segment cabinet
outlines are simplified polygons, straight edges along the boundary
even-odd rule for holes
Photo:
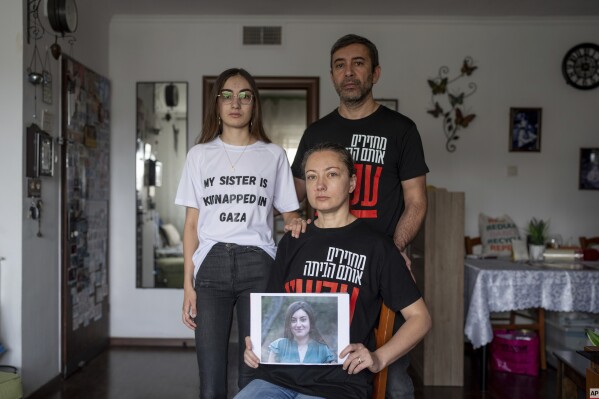
[[[584,352],[578,352],[590,360],[589,366],[586,370],[586,392],[590,393],[588,397],[597,397],[595,396],[590,396],[592,390],[595,395],[599,395],[599,346],[584,346]]]
[[[450,192],[444,189],[427,189],[428,203],[427,215],[422,228],[410,246],[410,256],[412,260],[412,270],[432,317],[433,327],[423,340],[410,354],[411,364],[425,385],[463,386],[464,336],[464,210],[465,197],[463,192]]]

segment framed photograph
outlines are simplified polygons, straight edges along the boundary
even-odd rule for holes
[[[92,125],[85,125],[83,131],[84,131],[83,138],[83,143],[86,147],[91,148],[96,148],[97,144],[97,136],[96,127]]]
[[[580,151],[579,180],[579,189],[584,190],[599,190],[599,148],[581,148]]]
[[[26,155],[27,159],[26,172],[26,176],[29,177],[36,178],[40,176],[53,176],[54,156],[54,142],[52,136],[39,128],[36,124],[31,124],[27,129],[27,142]]]
[[[396,99],[375,99],[376,102],[392,110],[397,111],[398,111],[398,100]]]
[[[542,108],[510,108],[509,148],[509,152],[540,152],[541,148],[541,132]]]
[[[250,293],[251,315],[251,331],[250,335],[253,351],[263,364],[321,365],[342,364],[345,359],[337,356],[349,343],[349,297],[348,293],[286,294]]]

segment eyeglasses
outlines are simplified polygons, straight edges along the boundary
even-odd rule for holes
[[[248,105],[252,103],[253,97],[253,93],[248,90],[239,92],[237,95],[233,94],[233,92],[226,90],[222,90],[218,96],[223,104],[231,104],[234,98],[237,97],[241,105]]]

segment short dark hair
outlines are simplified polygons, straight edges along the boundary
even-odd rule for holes
[[[302,173],[305,177],[305,169],[308,158],[313,154],[317,152],[326,151],[331,151],[339,155],[340,158],[343,164],[344,163],[351,178],[356,172],[353,160],[350,152],[343,146],[337,143],[327,142],[322,142],[317,144],[305,153],[302,162]]]
[[[330,56],[331,57],[330,64],[331,70],[333,66],[333,54],[340,49],[348,46],[354,44],[361,44],[367,47],[368,51],[369,51],[372,64],[372,71],[379,65],[379,60],[377,47],[368,39],[358,35],[352,34],[347,34],[336,41],[333,45],[331,49]]]

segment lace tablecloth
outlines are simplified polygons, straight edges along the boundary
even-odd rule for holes
[[[465,259],[465,280],[464,284],[466,317],[465,334],[475,349],[491,342],[493,337],[490,313],[541,307],[550,311],[575,311],[599,313],[599,268],[586,268],[579,270],[561,269],[553,267],[536,266],[497,259]],[[596,266],[598,262],[589,262],[589,266]]]

